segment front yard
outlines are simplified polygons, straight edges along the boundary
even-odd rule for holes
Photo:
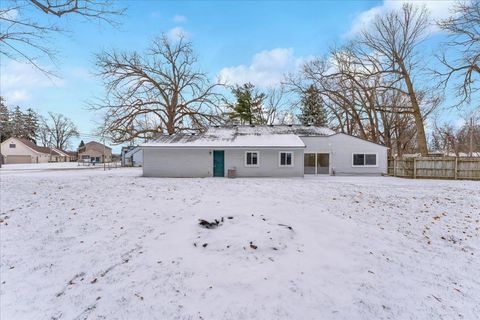
[[[107,170],[1,171],[0,231],[1,263],[0,319],[476,319],[480,312],[480,183],[469,181],[407,180],[384,177],[307,177],[303,179],[160,179],[140,177],[141,169]],[[200,218],[214,223],[214,228],[204,228],[198,224]]]

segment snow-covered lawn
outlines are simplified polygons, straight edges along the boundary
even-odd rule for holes
[[[24,171],[29,170],[29,171],[50,170],[61,170],[86,169],[103,168],[103,164],[90,165],[86,164],[80,164],[76,162],[59,162],[57,163],[42,163],[20,164],[5,164],[0,168],[0,172],[20,171]]]
[[[139,169],[118,169],[109,171],[97,170],[26,172],[1,172],[1,213],[0,217],[1,267],[0,319],[478,319],[480,310],[480,183],[471,181],[407,180],[384,177],[307,177],[303,179],[168,179],[142,178]],[[207,229],[198,224],[198,219],[221,222],[216,229]]]

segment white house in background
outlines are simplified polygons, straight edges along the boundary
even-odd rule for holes
[[[8,164],[31,163],[61,162],[66,162],[71,161],[72,156],[66,151],[54,148],[44,147],[36,145],[36,144],[28,139],[11,137],[4,141],[1,145],[1,153],[3,157],[3,163]]]
[[[32,163],[45,163],[49,161],[50,157],[50,148],[37,146],[33,142],[26,139],[20,138],[10,137],[1,144],[1,151],[3,158],[5,164]]]
[[[141,167],[143,164],[143,153],[142,149],[138,146],[132,146],[130,147],[123,147],[121,153],[122,160],[121,158],[121,160],[122,166],[126,166]]]
[[[230,127],[211,127],[204,133],[197,135],[179,134],[162,136],[158,139],[141,145],[143,152],[143,175],[149,177],[223,177],[233,172],[238,177],[302,177],[306,174],[365,175],[379,175],[387,173],[387,147],[342,133],[336,133],[330,129],[310,126],[232,126]]]

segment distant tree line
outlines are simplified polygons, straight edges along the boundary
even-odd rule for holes
[[[39,115],[30,108],[24,110],[17,106],[13,108],[7,107],[4,99],[0,96],[0,112],[1,142],[13,136],[26,139],[36,143],[37,136],[39,128]]]
[[[463,155],[471,155],[472,153],[480,151],[480,125],[475,117],[471,116],[470,118],[465,119],[465,123],[458,128],[455,128],[452,124],[446,123],[440,125],[434,124],[434,129],[430,143],[431,145],[431,149],[435,151],[443,151],[449,154],[458,156]]]
[[[23,138],[33,142],[38,145],[48,147],[54,147],[58,149],[64,150],[70,147],[71,139],[80,135],[74,123],[64,115],[51,112],[45,117],[41,116],[31,108],[23,109],[19,106],[11,107],[7,106],[3,97],[0,97],[0,123],[1,133],[0,137],[2,142],[11,137]]]

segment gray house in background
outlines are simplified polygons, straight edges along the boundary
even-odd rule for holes
[[[302,177],[307,174],[364,175],[379,175],[387,173],[387,147],[325,128],[309,126],[232,126],[230,127],[211,127],[204,133],[197,135],[180,134],[163,136],[156,140],[140,145],[143,152],[143,176],[151,177],[224,177],[233,172],[237,177]]]

